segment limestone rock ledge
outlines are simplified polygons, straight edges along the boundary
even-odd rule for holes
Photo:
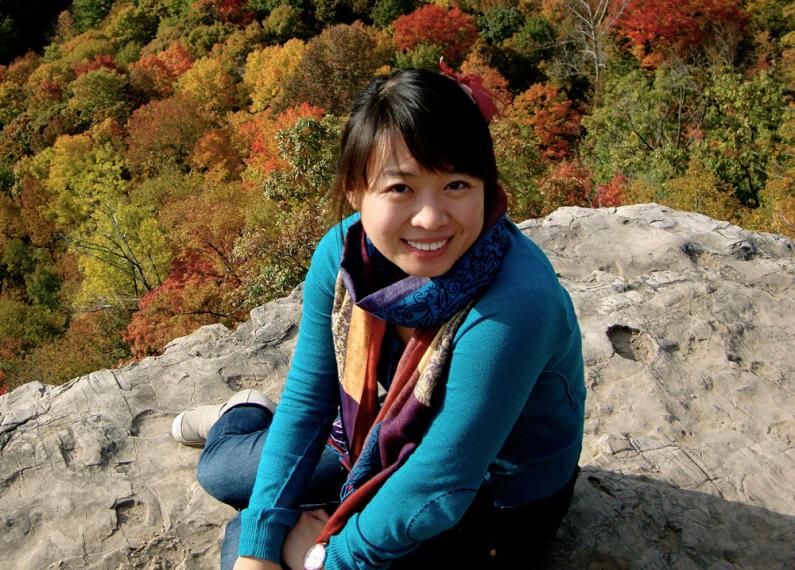
[[[570,512],[547,556],[549,568],[795,568],[795,243],[781,236],[748,232],[724,222],[651,204],[608,209],[563,208],[544,218],[519,225],[547,253],[575,303],[582,328],[589,390],[581,475]],[[171,342],[162,356],[149,358],[120,369],[98,371],[58,387],[30,383],[0,398],[0,569],[218,568],[219,538],[232,509],[212,500],[196,483],[193,471],[199,451],[174,444],[169,435],[170,422],[180,410],[195,404],[220,402],[242,387],[259,387],[277,400],[297,335],[301,291],[258,308],[235,332],[214,324]]]

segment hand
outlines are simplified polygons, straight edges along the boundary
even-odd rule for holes
[[[247,557],[238,557],[234,565],[233,570],[282,570],[280,565],[272,561]]]
[[[287,534],[282,550],[282,556],[284,561],[291,570],[302,570],[304,567],[304,558],[307,551],[311,546],[315,544],[316,539],[322,530],[330,516],[324,510],[320,509],[312,511],[303,511],[296,525]]]

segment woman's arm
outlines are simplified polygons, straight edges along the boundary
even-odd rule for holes
[[[330,321],[334,286],[339,259],[339,228],[334,227],[321,241],[315,253],[304,287],[303,309],[297,345],[284,391],[264,446],[249,507],[241,513],[241,536],[239,550],[241,556],[278,561],[286,534],[299,518],[298,502],[315,467],[326,440],[338,403],[338,384]]]
[[[239,557],[235,563],[233,570],[282,570],[282,567],[277,563],[271,561],[245,557]]]

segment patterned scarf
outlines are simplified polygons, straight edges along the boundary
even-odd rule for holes
[[[483,231],[477,240],[446,274],[435,278],[407,276],[379,253],[367,239],[359,221],[350,227],[346,236],[332,311],[332,333],[340,381],[341,422],[336,423],[328,442],[350,472],[341,492],[342,503],[326,524],[317,542],[324,543],[340,530],[354,513],[361,511],[390,475],[402,465],[416,448],[430,424],[439,401],[439,387],[443,380],[454,336],[478,295],[496,274],[507,248],[505,195],[499,190]],[[379,410],[378,393],[378,363],[388,323],[415,329],[399,361],[384,403]]]

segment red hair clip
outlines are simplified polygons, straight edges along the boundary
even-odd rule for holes
[[[481,112],[487,123],[489,123],[498,110],[495,104],[491,92],[483,86],[483,78],[474,74],[469,74],[465,75],[454,72],[452,68],[445,63],[442,56],[439,61],[439,68],[441,73],[449,77],[457,82],[477,105]]]

